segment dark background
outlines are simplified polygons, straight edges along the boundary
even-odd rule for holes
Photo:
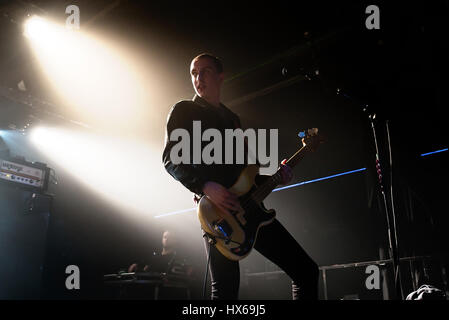
[[[386,120],[389,124],[393,162],[394,197],[400,256],[429,255],[447,265],[447,235],[448,219],[446,213],[447,152],[424,157],[419,154],[448,147],[446,136],[448,96],[446,82],[449,52],[447,38],[448,1],[386,2],[336,2],[314,1],[278,2],[274,4],[254,3],[150,3],[146,1],[122,1],[98,20],[88,28],[113,37],[156,62],[166,73],[160,76],[173,93],[167,105],[158,106],[154,116],[138,133],[162,142],[166,115],[172,104],[181,99],[190,99],[193,94],[188,73],[188,65],[194,56],[205,51],[214,53],[223,60],[227,77],[223,90],[223,102],[240,115],[244,127],[279,128],[279,158],[286,158],[296,151],[298,129],[318,127],[329,139],[315,155],[295,170],[296,182],[361,168],[366,171],[275,193],[267,199],[266,205],[277,209],[279,219],[317,262],[321,266],[379,259],[379,248],[388,249],[386,222],[375,171],[375,149],[368,114],[376,113],[376,123],[385,187],[390,183]],[[49,190],[55,197],[49,220],[43,273],[42,298],[104,298],[102,275],[117,271],[160,247],[162,232],[176,217],[168,218],[149,232],[143,226],[127,225],[126,219],[110,213],[118,209],[98,199],[73,178],[61,171],[58,185],[52,185]],[[48,15],[65,20],[65,6],[76,3],[81,9],[81,25],[114,2],[110,1],[13,1],[0,4],[0,85],[5,88],[14,87],[24,78],[32,96],[51,101],[52,93],[41,84],[30,53],[23,41],[19,22],[25,13],[45,10]],[[251,287],[242,282],[241,298],[289,299],[288,280],[264,278]],[[361,284],[360,272],[335,273],[329,285],[330,298],[339,299],[345,294],[358,293],[361,297],[373,298]],[[0,120],[2,124],[22,121],[30,111],[29,107],[0,96]],[[206,260],[201,242],[191,246],[186,238],[182,246],[192,257],[198,272],[196,298],[199,294]],[[250,273],[277,270],[255,252],[241,263],[241,269]],[[64,268],[75,263],[82,271],[82,289],[75,292],[66,290]],[[312,80],[299,80],[264,95],[260,94],[241,103],[237,99],[303,74],[309,75]],[[365,7],[375,3],[380,9],[380,30],[367,30]],[[30,160],[48,162],[41,155],[33,154],[24,140],[9,148]],[[68,127],[72,125],[34,110],[44,123],[58,123]],[[2,260],[3,265],[8,265],[8,256],[14,246],[12,242]],[[51,111],[64,115],[65,109],[60,105]],[[412,291],[410,281],[405,278],[406,292]],[[441,288],[442,284],[437,278],[428,280]],[[438,275],[441,266],[435,261],[433,268]],[[337,87],[350,98],[337,94]],[[26,250],[16,254],[26,258]],[[25,298],[20,292],[12,298]],[[368,103],[368,112],[361,110]]]

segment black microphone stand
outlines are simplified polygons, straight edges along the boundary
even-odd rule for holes
[[[394,250],[395,248],[395,254],[391,257],[396,258],[395,279],[395,283],[396,293],[399,298],[404,299],[400,269],[399,252],[398,239],[396,223],[396,218],[394,201],[393,186],[393,165],[391,147],[391,143],[389,125],[389,120],[386,120],[386,124],[387,138],[389,153],[390,182],[390,196],[392,217],[393,223],[393,227],[395,243]]]
[[[390,139],[389,126],[388,119],[386,122],[387,135],[389,151],[390,169],[390,182],[391,202],[393,225],[390,222],[390,213],[384,187],[382,178],[383,176],[380,161],[378,142],[374,121],[377,114],[368,112],[368,104],[362,104],[352,97],[337,88],[337,95],[341,95],[354,103],[362,106],[363,112],[368,114],[368,115],[373,133],[374,143],[376,151],[376,170],[380,187],[387,223],[387,230],[388,234],[390,259],[392,260],[394,280],[395,290],[396,296],[403,300],[403,292],[400,274],[400,270],[398,252],[398,241],[396,229],[396,219],[394,210],[392,176],[392,159]],[[304,68],[300,68],[298,74],[302,75],[305,79],[309,81],[315,78],[320,78],[320,71],[317,62],[315,48],[311,39],[310,38],[308,43],[312,52],[314,62],[315,61],[312,72],[305,72]],[[282,70],[282,75],[286,76],[288,70],[284,67]],[[394,244],[392,237],[393,232],[394,234]]]
[[[392,259],[394,281],[396,296],[403,300],[403,294],[402,285],[400,277],[400,270],[398,252],[398,243],[396,227],[396,219],[394,210],[393,197],[392,174],[392,160],[389,127],[389,120],[386,121],[387,135],[389,151],[390,167],[390,180],[391,202],[393,225],[390,221],[390,212],[384,186],[383,176],[380,161],[380,156],[376,131],[374,121],[376,118],[376,114],[369,112],[367,104],[363,104],[362,107],[363,112],[367,112],[373,134],[374,143],[376,152],[375,157],[376,170],[386,216],[389,247],[390,258]],[[337,90],[337,95],[340,95],[358,104],[359,104],[355,99],[338,89]],[[394,234],[394,243],[393,240],[393,232]]]

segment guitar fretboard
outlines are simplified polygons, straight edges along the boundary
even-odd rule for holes
[[[280,171],[279,170],[269,178],[263,183],[252,193],[251,197],[254,201],[259,202],[263,201],[280,183],[282,179]],[[291,157],[285,162],[290,168],[294,168],[303,157],[304,157],[307,145],[306,145],[301,148]]]

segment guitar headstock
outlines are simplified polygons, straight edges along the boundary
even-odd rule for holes
[[[314,151],[318,148],[319,144],[320,144],[324,142],[324,138],[318,133],[318,128],[312,128],[299,132],[298,136],[300,137],[304,147],[306,147],[312,151]]]

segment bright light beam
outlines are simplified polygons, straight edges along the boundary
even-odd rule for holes
[[[59,96],[63,105],[70,107],[72,112],[78,117],[87,118],[91,123],[96,121],[102,124],[109,123],[114,126],[120,124],[130,126],[134,123],[141,120],[142,114],[148,107],[149,87],[153,90],[158,90],[153,83],[148,83],[143,72],[143,68],[138,66],[134,57],[124,53],[123,49],[82,32],[68,29],[64,26],[59,25],[38,17],[33,17],[26,21],[24,35],[28,40],[42,68],[43,72],[53,88]]]
[[[366,170],[366,168],[360,168],[362,169],[358,169],[341,173],[312,180],[302,182],[286,186],[274,189],[273,192],[275,192],[291,188],[307,184],[320,181],[329,179],[344,175],[345,175],[362,171]]]
[[[197,209],[195,206],[194,208],[192,208],[181,210],[176,211],[168,213],[155,216],[153,217],[155,218],[159,218],[167,216],[179,214],[188,212],[193,211]]]
[[[437,150],[432,152],[421,154],[421,157],[426,156],[433,154],[442,152],[447,151],[448,151],[448,148],[444,148],[446,149]]]
[[[362,169],[358,169],[341,173],[325,177],[307,181],[302,182],[275,189],[274,188],[273,192],[284,190],[290,188],[296,187],[307,184],[324,180],[329,179],[340,176],[358,172],[366,170],[366,168],[360,168]],[[194,208],[186,209],[167,213],[154,216],[154,218],[159,218],[174,215],[183,213],[193,211],[197,209],[195,206]]]
[[[100,135],[89,132],[74,131],[65,129],[40,127],[32,130],[30,134],[31,140],[39,149],[43,153],[52,161],[97,194],[125,212],[127,217],[143,222],[153,217],[153,215],[167,207],[168,197],[167,190],[181,194],[183,187],[168,179],[167,175],[161,162],[160,152],[156,152],[156,148],[146,142],[118,137]],[[190,198],[189,194],[185,191],[186,199]],[[183,201],[181,195],[177,201]]]

